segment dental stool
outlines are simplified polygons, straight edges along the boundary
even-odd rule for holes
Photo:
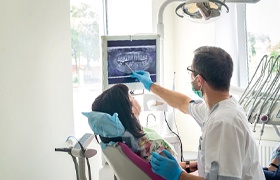
[[[113,145],[107,145],[106,149],[101,149],[107,162],[113,170],[114,171],[115,179],[122,180],[162,180],[164,179],[160,176],[152,172],[151,165],[146,161],[133,152],[125,143],[121,142],[118,142]]]

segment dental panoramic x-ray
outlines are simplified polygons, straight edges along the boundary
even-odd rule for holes
[[[141,83],[135,78],[131,78],[130,75],[135,71],[141,70],[148,71],[150,74],[153,82],[158,82],[159,64],[159,35],[135,35],[131,36],[129,35],[127,36],[102,36],[102,49],[103,71],[103,89],[106,89],[111,86],[118,83],[122,83],[127,85],[131,90],[143,89],[142,83]]]

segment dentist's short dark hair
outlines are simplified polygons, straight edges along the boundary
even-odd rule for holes
[[[215,90],[226,91],[228,91],[230,87],[230,83],[233,71],[233,62],[231,56],[224,50],[222,48],[210,46],[202,46],[195,50],[192,65],[193,70],[197,72],[207,79],[207,82],[209,86]],[[194,74],[195,76],[198,74]]]

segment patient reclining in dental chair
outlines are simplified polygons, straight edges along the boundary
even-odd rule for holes
[[[82,113],[88,118],[88,122],[95,135],[99,135],[102,142],[100,147],[105,148],[108,144],[112,145],[115,142],[124,142],[133,152],[137,154],[149,163],[153,151],[161,154],[164,149],[168,151],[176,158],[176,153],[173,146],[166,141],[155,131],[151,129],[142,127],[138,119],[141,108],[137,101],[130,95],[128,87],[122,84],[118,84],[106,90],[96,98],[92,105],[92,112]]]
[[[163,139],[162,139],[158,133],[153,130],[147,128],[143,128],[144,133],[145,131],[145,136],[137,139],[129,132],[125,130],[123,126],[120,122],[117,113],[112,116],[108,114],[99,112],[92,111],[94,112],[84,113],[83,114],[88,117],[89,124],[93,131],[95,135],[99,135],[101,142],[101,146],[104,150],[108,144],[113,146],[117,142],[122,142],[126,144],[132,151],[141,157],[148,162],[150,161],[152,152],[156,152],[160,154],[165,149],[174,155],[176,159],[176,154],[174,150],[172,145],[171,145]]]

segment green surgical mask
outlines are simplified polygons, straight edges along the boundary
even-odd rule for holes
[[[203,98],[202,92],[200,88],[200,90],[197,90],[194,88],[193,81],[191,82],[192,86],[192,89],[195,94],[201,98]],[[196,78],[196,77],[195,76],[195,78]],[[202,87],[201,86],[201,88],[202,88]]]
[[[195,90],[194,86],[193,85],[192,83],[192,88],[193,92],[201,98],[203,98],[202,91],[200,90]]]

